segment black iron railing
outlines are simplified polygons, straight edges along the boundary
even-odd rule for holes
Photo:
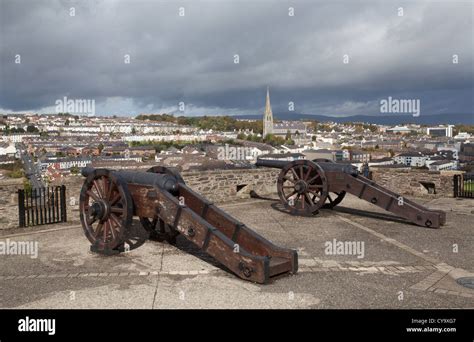
[[[474,174],[464,174],[460,175],[455,175],[454,178],[454,197],[474,198]]]
[[[62,186],[49,187],[29,189],[18,189],[19,226],[24,227],[65,222],[67,221],[66,204],[66,188],[63,184]]]

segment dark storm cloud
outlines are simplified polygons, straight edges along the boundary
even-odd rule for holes
[[[386,1],[370,2],[250,1],[203,1],[183,2],[159,1],[49,1],[1,0],[0,60],[1,66],[0,108],[10,111],[38,110],[53,107],[56,100],[62,97],[96,99],[97,112],[126,114],[147,111],[173,111],[180,100],[185,102],[188,114],[231,113],[257,113],[262,107],[266,85],[271,86],[274,111],[287,111],[288,102],[293,101],[298,112],[335,115],[377,113],[379,100],[388,96],[422,99],[422,113],[472,112],[473,72],[473,35],[472,2],[398,2]],[[452,54],[459,54],[459,64],[452,64]],[[179,6],[185,7],[185,17],[178,16]],[[124,54],[130,54],[131,64],[124,64]],[[396,14],[400,5],[405,10],[402,18]],[[16,54],[21,54],[21,64],[13,63]],[[342,64],[344,53],[349,55],[349,64]],[[290,5],[295,11],[295,17],[287,16]],[[240,64],[234,64],[234,54],[239,54]],[[71,7],[75,7],[75,17],[69,16]]]

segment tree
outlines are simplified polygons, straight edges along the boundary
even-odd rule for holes
[[[23,184],[24,190],[26,194],[31,194],[32,188],[32,186],[29,180],[25,178],[23,182]]]
[[[72,174],[77,175],[79,172],[80,171],[78,167],[76,166],[74,166],[70,168],[71,175]]]
[[[100,142],[98,146],[99,154],[101,154],[103,149],[104,149],[104,145],[101,143]]]
[[[28,133],[32,133],[39,132],[38,128],[33,125],[28,125],[26,130]]]
[[[69,118],[68,117],[65,121],[65,126],[69,126],[70,122]]]

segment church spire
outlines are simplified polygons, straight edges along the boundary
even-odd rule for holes
[[[264,137],[268,134],[273,134],[273,116],[270,101],[269,87],[267,86],[266,102],[264,115],[263,126],[263,137]]]

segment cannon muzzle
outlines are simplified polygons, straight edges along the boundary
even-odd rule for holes
[[[287,161],[288,160],[277,160],[261,159],[257,159],[257,161],[255,165],[258,167],[266,167],[282,169],[284,167],[291,162]]]
[[[174,193],[178,190],[178,179],[172,175],[168,174],[162,174],[147,172],[139,172],[120,170],[113,170],[112,173],[117,176],[121,178],[128,183],[133,183],[148,186],[157,186],[169,192]],[[87,177],[94,172],[95,168],[89,167],[84,167],[81,172],[84,177]]]

